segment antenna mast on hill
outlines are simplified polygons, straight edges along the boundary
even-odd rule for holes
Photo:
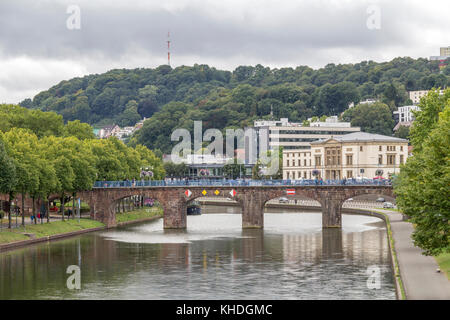
[[[168,64],[170,67],[170,32],[168,32],[167,40],[168,50]]]

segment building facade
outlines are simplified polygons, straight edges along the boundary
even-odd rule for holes
[[[406,106],[398,107],[397,111],[393,111],[395,122],[400,123],[411,122],[415,120],[414,116],[413,111],[419,111],[420,109],[421,108],[415,105],[411,105],[413,106]]]
[[[400,165],[405,163],[408,156],[408,140],[375,134],[371,134],[362,132],[356,132],[347,135],[319,140],[311,143],[311,149],[307,151],[299,149],[297,150],[283,150],[283,179],[299,180],[304,179],[315,179],[314,172],[323,179],[329,179],[333,180],[347,178],[347,179],[354,178],[363,177],[371,179],[379,175],[386,179],[393,175],[398,174]]]
[[[255,121],[255,128],[261,130],[262,128],[267,135],[267,138],[262,140],[267,141],[267,149],[272,150],[278,147],[282,147],[285,150],[302,150],[307,151],[311,149],[311,142],[321,139],[331,138],[333,136],[339,136],[360,131],[360,127],[351,127],[350,122],[339,122],[336,116],[330,117],[325,122],[310,122],[309,126],[304,126],[299,123],[294,123],[288,122],[288,119],[284,119],[275,125],[256,125],[259,124],[263,124]]]
[[[419,90],[417,91],[410,91],[409,93],[409,97],[412,101],[414,105],[416,105],[420,103],[420,99],[428,94],[429,90]],[[445,90],[440,90],[438,94],[443,95],[443,91]]]

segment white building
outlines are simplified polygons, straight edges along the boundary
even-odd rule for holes
[[[413,106],[406,106],[398,107],[397,111],[393,111],[394,116],[394,120],[395,119],[397,123],[402,123],[411,122],[415,120],[414,116],[413,111],[419,111],[420,109],[421,108],[415,105],[411,105]]]
[[[361,104],[368,104],[368,105],[378,102],[378,100],[374,99],[367,99],[358,103]],[[351,108],[353,108],[355,106],[354,102],[351,102],[348,107]]]
[[[303,126],[299,123],[293,123],[289,122],[285,119],[274,125],[254,127],[267,136],[264,140],[267,142],[267,149],[272,150],[278,147],[283,147],[284,150],[310,150],[311,146],[311,142],[321,139],[326,139],[332,137],[360,131],[360,127],[351,127],[350,122],[339,122],[337,116],[327,118],[325,122],[318,121],[316,122],[310,122],[310,126]]]
[[[114,136],[120,131],[120,127],[117,125],[108,125],[110,126],[106,126],[100,129],[98,134],[100,139],[108,138],[112,136]]]
[[[346,135],[333,137],[316,141],[311,143],[311,149],[307,151],[301,150],[283,150],[283,179],[299,180],[300,179],[314,179],[313,171],[317,169],[319,176],[325,179],[337,179],[363,177],[373,178],[381,172],[381,176],[387,178],[399,172],[399,166],[405,163],[408,156],[408,140],[393,137],[361,132],[356,132]]]

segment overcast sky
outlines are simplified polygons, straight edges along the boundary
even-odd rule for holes
[[[167,63],[167,34],[170,30],[172,66],[204,64],[231,71],[239,65],[253,65],[260,64],[274,68],[304,65],[319,68],[329,63],[356,63],[364,60],[387,61],[397,56],[426,57],[439,54],[439,46],[450,46],[450,0],[277,0],[195,0],[191,1],[175,0],[78,0],[0,0],[0,102],[16,103],[56,84],[62,80],[93,73],[101,73],[114,68],[154,67]],[[79,20],[72,9],[67,12],[70,5],[77,5],[80,11]]]

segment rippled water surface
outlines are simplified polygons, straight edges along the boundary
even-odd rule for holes
[[[0,254],[0,299],[239,299],[396,299],[385,227],[381,220],[371,217],[343,215],[343,230],[321,230],[321,215],[317,213],[265,213],[265,230],[241,230],[241,214],[203,214],[199,216],[188,216],[188,229],[184,231],[164,231],[162,220],[109,231],[88,234],[60,241],[37,245]],[[66,286],[67,275],[66,270],[69,265],[81,265],[81,290],[68,290]],[[367,289],[368,276],[367,269],[370,265],[379,267],[381,278],[381,289]]]

